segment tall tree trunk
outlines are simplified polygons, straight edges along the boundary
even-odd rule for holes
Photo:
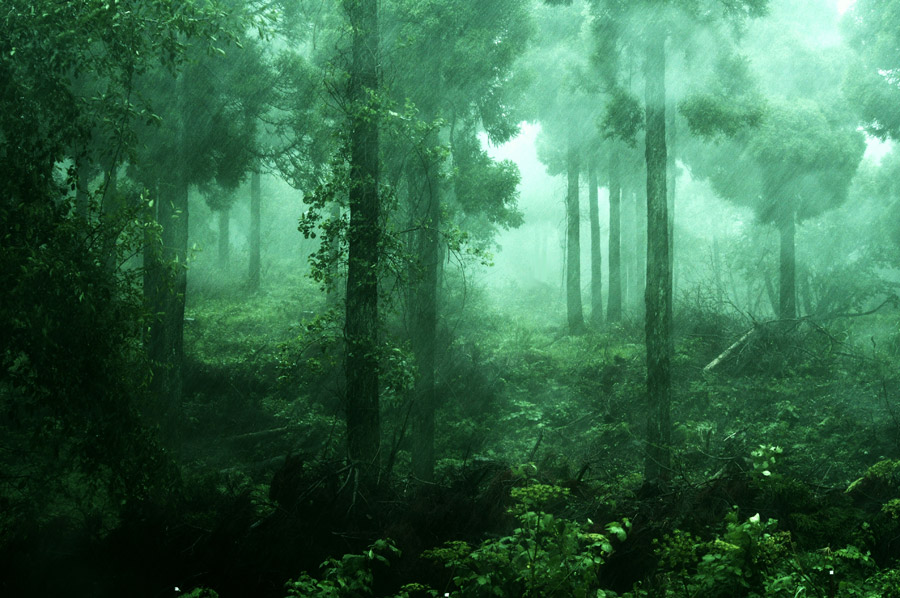
[[[260,285],[261,255],[261,176],[258,171],[251,172],[250,189],[250,216],[249,249],[250,253],[249,258],[249,286],[252,292],[258,290]]]
[[[621,319],[622,301],[621,235],[621,180],[618,154],[614,146],[610,154],[609,175],[609,219],[610,223],[609,242],[609,280],[608,321],[617,322]]]
[[[667,150],[666,146],[665,91],[665,34],[659,30],[649,33],[645,55],[646,151],[647,177],[647,274],[645,298],[646,307],[645,332],[647,356],[648,420],[648,442],[645,466],[645,480],[653,482],[668,479],[670,475],[670,416],[671,384],[670,357],[671,309],[670,297],[671,291],[666,184]]]
[[[635,235],[634,240],[635,262],[635,276],[633,290],[635,308],[639,315],[644,315],[645,309],[645,304],[647,261],[647,226],[646,193],[641,193],[636,189],[633,193],[635,217]]]
[[[230,258],[230,208],[223,208],[218,213],[218,259],[220,266],[227,266]]]
[[[325,285],[326,297],[326,308],[330,310],[338,308],[342,297],[341,292],[342,287],[346,290],[346,282],[342,277],[340,259],[341,241],[338,235],[333,235],[328,239],[329,247],[329,252],[328,277],[331,281]],[[333,222],[338,222],[341,217],[341,204],[336,201],[332,203],[330,217]]]
[[[598,180],[595,163],[592,159],[588,168],[589,190],[588,197],[589,205],[591,257],[591,320],[595,326],[601,325],[603,319],[602,298],[602,249],[599,216],[598,193]]]
[[[670,313],[673,313],[673,301],[677,285],[677,279],[674,258],[674,249],[675,237],[674,232],[675,210],[675,195],[676,167],[674,157],[676,137],[675,132],[675,111],[673,109],[667,113],[667,127],[666,131],[667,139],[666,171],[667,181],[666,193],[667,207],[668,253],[668,264],[671,289],[668,299]],[[670,336],[670,342],[674,342],[674,338]]]
[[[119,194],[118,189],[117,166],[113,164],[106,173],[101,202],[101,221],[103,232],[103,255],[107,272],[114,273],[117,267],[117,245],[120,227],[118,222],[122,208],[122,199]]]
[[[379,150],[377,107],[372,105],[371,97],[378,89],[378,13],[376,0],[344,0],[343,4],[352,32],[351,68],[349,84],[350,108],[350,164],[348,254],[345,333],[346,412],[349,459],[359,466],[364,480],[371,483],[377,480],[380,457],[380,426],[378,352],[378,268],[380,251]]]
[[[183,378],[183,331],[187,274],[185,263],[187,252],[188,199],[187,184],[183,182],[181,174],[176,172],[173,180],[160,184],[155,217],[160,229],[160,243],[156,247],[152,238],[145,245],[144,295],[152,315],[146,347],[152,370],[151,392],[158,398],[158,414],[164,437],[169,444],[176,444],[179,418],[181,409]]]
[[[143,270],[143,295],[146,308],[150,315],[148,326],[143,335],[144,347],[152,370],[151,389],[156,398],[162,398],[164,363],[164,338],[161,320],[166,276],[166,272],[156,227],[159,223],[160,195],[158,186],[152,191],[155,200],[146,204],[144,233],[142,250]],[[155,401],[156,406],[162,405],[163,401]]]
[[[722,270],[720,253],[718,239],[718,235],[713,236],[712,253],[712,263],[714,275],[715,286],[716,314],[722,314],[724,307],[724,297],[725,291],[722,276]]]
[[[439,247],[439,233],[441,209],[441,198],[439,174],[439,167],[434,158],[429,158],[421,177],[424,185],[423,201],[419,202],[422,207],[419,220],[418,248],[422,269],[421,277],[416,281],[413,295],[412,318],[412,348],[415,356],[418,373],[415,386],[413,417],[413,447],[412,456],[413,472],[421,481],[433,482],[435,461],[434,444],[435,427],[434,422],[436,396],[435,387],[435,355],[437,324],[437,303],[438,273],[440,264]],[[431,148],[438,145],[437,133],[432,133],[430,141]]]
[[[568,185],[566,202],[567,224],[566,249],[566,282],[567,304],[567,319],[570,334],[581,334],[584,329],[584,323],[581,293],[580,238],[579,176],[580,166],[578,151],[570,141],[567,156]]]
[[[180,440],[178,435],[181,419],[183,391],[183,333],[187,283],[188,227],[189,221],[186,123],[188,118],[187,81],[183,72],[178,75],[175,90],[176,114],[172,131],[174,152],[170,155],[171,161],[161,167],[168,177],[158,182],[155,214],[159,229],[158,246],[145,254],[145,268],[149,269],[144,279],[146,300],[152,316],[146,347],[152,370],[151,390],[158,400],[158,414],[163,437],[170,446],[177,446]],[[149,266],[146,259],[149,254]]]
[[[774,284],[769,272],[763,272],[762,276],[765,294],[770,306],[771,312],[773,314],[777,317],[780,312],[778,298]],[[748,307],[761,304],[762,294],[760,292],[755,305],[752,299],[751,291],[748,284],[747,299],[747,303]]]
[[[90,195],[88,187],[89,179],[89,166],[88,157],[81,155],[75,158],[76,193],[75,202],[75,212],[82,219],[87,220],[90,213]]]
[[[637,224],[635,210],[631,203],[634,193],[625,185],[623,180],[621,196],[621,245],[622,249],[621,256],[621,288],[622,306],[623,310],[630,310],[633,302],[632,297],[637,269],[636,264],[636,230]]]
[[[795,247],[795,217],[792,213],[780,219],[779,223],[780,241],[780,278],[779,297],[780,319],[788,320],[797,318],[796,301],[796,270]]]
[[[797,284],[797,289],[799,302],[802,309],[801,314],[810,315],[814,313],[814,305],[822,306],[822,301],[814,301],[810,275],[807,267],[801,265],[799,268],[799,280]]]

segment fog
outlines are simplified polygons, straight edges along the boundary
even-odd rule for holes
[[[898,596],[900,574],[900,0],[54,0],[4,0],[0,32],[0,596],[519,598],[821,598]]]

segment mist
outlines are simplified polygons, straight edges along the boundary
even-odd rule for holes
[[[894,597],[900,587],[900,148],[900,2],[896,0],[358,0],[7,1],[0,25],[0,357],[0,592],[3,596],[366,597]]]

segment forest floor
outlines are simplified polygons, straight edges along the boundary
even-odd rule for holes
[[[423,486],[410,477],[402,381],[411,374],[403,345],[386,350],[383,430],[390,461],[380,488],[358,489],[343,462],[337,317],[327,315],[319,292],[298,277],[296,283],[241,296],[211,284],[198,288],[189,307],[186,334],[188,414],[183,470],[205,543],[222,535],[233,548],[209,562],[200,581],[225,595],[284,595],[284,579],[296,578],[293,595],[324,595],[343,576],[376,595],[481,595],[485,585],[496,595],[566,595],[573,588],[603,588],[607,595],[728,596],[880,596],[898,575],[894,568],[900,548],[900,432],[895,314],[876,314],[859,321],[762,325],[687,306],[678,309],[675,354],[671,483],[663,488],[647,488],[642,481],[644,415],[642,327],[634,321],[602,326],[582,336],[567,336],[545,311],[522,303],[524,294],[513,291],[497,300],[473,291],[455,305],[450,299],[441,336],[436,484]],[[541,567],[568,571],[564,577],[546,574],[541,586],[530,586],[524,570]],[[705,367],[750,330],[755,331],[711,370]],[[387,567],[366,548],[383,537],[392,541],[376,545],[392,563]],[[619,536],[625,539],[590,548],[590,538]],[[322,560],[348,554],[314,579]],[[512,546],[532,547],[528,558],[511,555]],[[553,520],[535,524],[526,514],[544,513]],[[477,559],[501,560],[488,568]]]

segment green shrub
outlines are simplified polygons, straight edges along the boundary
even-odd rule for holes
[[[347,554],[339,559],[331,558],[322,563],[323,575],[321,580],[314,578],[304,571],[296,580],[289,581],[286,585],[288,598],[355,598],[363,596],[373,596],[373,584],[374,580],[373,567],[377,562],[386,566],[390,564],[388,557],[400,556],[400,551],[388,540],[378,540],[361,554]]]
[[[520,523],[509,536],[486,540],[474,549],[465,542],[451,542],[440,548],[426,552],[424,556],[442,563],[453,572],[453,581],[462,597],[516,596],[529,597],[593,597],[599,595],[600,568],[613,550],[612,536],[624,541],[629,525],[628,519],[606,525],[606,534],[588,531],[593,524],[588,520],[588,526],[539,510],[540,506],[559,501],[568,495],[567,489],[541,484],[534,484],[512,491],[517,503],[510,509]]]

